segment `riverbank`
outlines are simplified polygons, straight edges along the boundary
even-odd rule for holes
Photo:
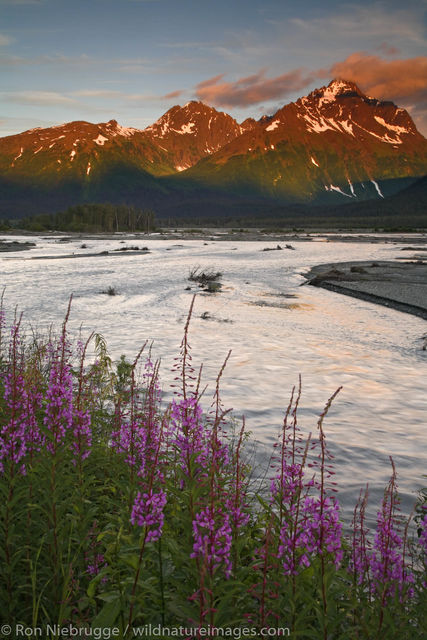
[[[389,307],[427,319],[427,254],[425,249],[416,248],[417,253],[412,260],[400,261],[358,261],[322,264],[314,267],[305,275],[308,284]]]
[[[329,242],[405,244],[415,243],[427,247],[427,233],[422,231],[411,233],[391,233],[375,231],[371,229],[338,231],[330,230],[326,231],[311,229],[294,231],[284,230],[272,230],[259,228],[233,229],[222,227],[179,228],[173,229],[166,228],[147,233],[142,232],[90,233],[53,231],[42,234],[43,239],[55,238],[62,243],[71,242],[77,240],[87,241],[120,239],[126,241],[161,240],[184,240],[227,241],[294,242]],[[40,232],[15,229],[4,232],[4,236],[19,236],[40,237]]]

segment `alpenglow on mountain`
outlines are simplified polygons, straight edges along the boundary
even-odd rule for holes
[[[143,130],[122,127],[114,120],[99,125],[80,121],[44,129],[39,128],[0,139],[0,214],[4,217],[19,217],[34,213],[45,213],[83,202],[114,202],[153,208],[166,215],[198,209],[203,216],[203,203],[209,202],[209,211],[232,207],[234,203],[257,202],[258,206],[295,203],[343,203],[383,197],[397,192],[427,173],[427,141],[417,130],[408,112],[391,103],[365,96],[354,83],[336,79],[329,84],[257,121],[250,119],[240,124],[230,116],[200,102],[192,101],[183,107],[174,106],[152,125]]]

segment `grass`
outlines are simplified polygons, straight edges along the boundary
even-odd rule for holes
[[[118,291],[115,287],[111,286],[107,286],[109,287],[105,290],[101,291],[102,294],[105,294],[110,296],[114,296],[118,295],[119,292]]]
[[[202,285],[206,285],[207,283],[215,281],[222,277],[222,273],[217,271],[211,270],[204,270],[199,266],[191,267],[188,278],[191,281],[196,282]]]
[[[212,270],[203,270],[200,266],[196,266],[191,268],[189,273],[188,280],[195,282],[199,284],[199,286],[204,287],[204,290],[210,293],[216,293],[220,291],[222,286],[218,281],[222,276],[222,273],[217,271]]]
[[[262,637],[282,629],[282,637],[346,640],[361,639],[423,638],[427,623],[425,576],[427,545],[427,489],[420,493],[416,514],[417,532],[410,534],[409,524],[398,513],[397,471],[391,465],[391,478],[378,509],[377,531],[368,531],[365,515],[368,493],[355,497],[354,518],[345,535],[333,483],[333,468],[325,436],[326,415],[339,390],[327,402],[310,436],[301,432],[297,424],[302,387],[293,390],[285,412],[281,433],[273,448],[267,483],[260,491],[253,479],[245,422],[238,424],[221,402],[220,389],[229,356],[219,372],[210,400],[190,355],[189,335],[193,298],[179,354],[174,363],[173,401],[163,401],[159,362],[152,361],[151,350],[144,344],[132,363],[123,357],[114,365],[101,335],[92,335],[84,342],[71,340],[67,328],[70,306],[59,334],[27,339],[21,321],[8,322],[0,312],[0,405],[2,424],[0,439],[0,537],[0,619],[3,624],[21,624],[32,629],[50,624],[75,630],[110,637],[133,638],[135,629],[145,626],[194,629],[193,637],[207,637],[209,627],[222,627],[230,637]],[[95,351],[94,361],[86,362],[89,348]]]

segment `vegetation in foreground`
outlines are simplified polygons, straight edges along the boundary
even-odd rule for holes
[[[427,493],[420,495],[416,519],[419,536],[408,536],[408,522],[399,517],[395,466],[378,512],[376,532],[368,531],[365,520],[368,491],[360,493],[348,535],[344,535],[323,424],[334,394],[319,417],[316,433],[304,439],[296,421],[301,391],[293,391],[271,461],[269,485],[257,494],[246,452],[245,424],[237,429],[221,403],[219,389],[227,358],[219,373],[211,407],[203,411],[201,373],[193,370],[188,337],[191,308],[179,355],[175,362],[174,400],[163,403],[158,368],[146,344],[131,364],[123,357],[114,368],[101,335],[92,335],[85,341],[72,342],[66,330],[69,310],[59,336],[26,338],[20,320],[8,328],[1,312],[0,406],[1,576],[0,581],[1,621],[12,626],[12,637],[17,624],[33,629],[49,624],[56,630],[50,637],[62,637],[66,627],[94,637],[134,637],[137,627],[169,628],[155,637],[167,637],[180,626],[188,630],[180,637],[213,637],[215,626],[224,637],[270,637],[275,634],[297,638],[334,639],[423,638],[427,627],[426,567],[427,555]],[[86,353],[94,346],[96,359],[86,365]]]

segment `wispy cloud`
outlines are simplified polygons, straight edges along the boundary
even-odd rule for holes
[[[387,60],[378,56],[360,52],[355,52],[343,61],[336,63],[330,67],[329,74],[333,77],[339,77],[354,81],[365,91],[378,98],[394,100],[416,101],[420,99],[427,90],[427,57],[420,56],[415,58]]]
[[[71,92],[71,95],[79,97],[100,98],[105,98],[105,99],[121,97],[123,93],[115,90],[78,90]]]
[[[40,105],[38,106],[51,105],[59,105],[64,106],[77,104],[77,101],[67,95],[51,91],[23,91],[19,92],[1,92],[1,96],[4,101],[19,104]]]
[[[217,106],[242,107],[280,98],[284,98],[293,92],[301,90],[313,81],[314,76],[303,69],[297,69],[272,78],[265,77],[266,70],[262,69],[256,73],[232,82],[223,81],[224,74],[220,74],[208,80],[199,83],[196,87],[196,95],[201,100]]]
[[[14,55],[5,55],[0,58],[0,63],[3,67],[28,66],[47,66],[47,65],[67,67],[73,66],[77,67],[82,66],[87,66],[90,64],[101,64],[101,61],[95,58],[83,54],[76,56],[67,56],[59,54],[55,55],[43,55],[31,57],[26,57]]]
[[[344,6],[341,12],[331,13],[325,16],[308,19],[293,18],[289,21],[294,27],[302,31],[306,36],[325,37],[344,40],[348,39],[352,40],[356,33],[358,38],[365,38],[375,39],[379,41],[390,40],[397,42],[405,41],[420,44],[425,43],[425,32],[423,22],[424,9],[419,2],[418,8],[392,8],[388,7],[382,2],[377,2],[366,6],[357,6],[350,4]]]
[[[379,99],[391,100],[408,109],[421,129],[425,130],[427,123],[427,57],[421,56],[407,59],[397,58],[391,59],[364,52],[355,52],[343,60],[335,63],[328,67],[311,70],[298,68],[275,77],[267,77],[265,69],[234,81],[226,81],[224,72],[197,84],[194,91],[196,96],[201,100],[218,107],[245,107],[255,105],[261,105],[270,101],[282,99],[308,88],[316,81],[323,84],[334,78],[339,78],[355,82],[362,91]],[[388,55],[396,55],[397,51],[387,49]]]
[[[415,58],[387,60],[378,56],[362,52],[358,52],[351,55],[346,59],[333,65],[329,70],[329,76],[334,77],[339,77],[356,82],[363,91],[377,98],[396,102],[401,106],[407,108],[414,120],[417,126],[425,135],[427,131],[427,57],[421,56]]]
[[[172,99],[180,97],[184,92],[183,90],[175,90],[163,96],[163,99]]]

